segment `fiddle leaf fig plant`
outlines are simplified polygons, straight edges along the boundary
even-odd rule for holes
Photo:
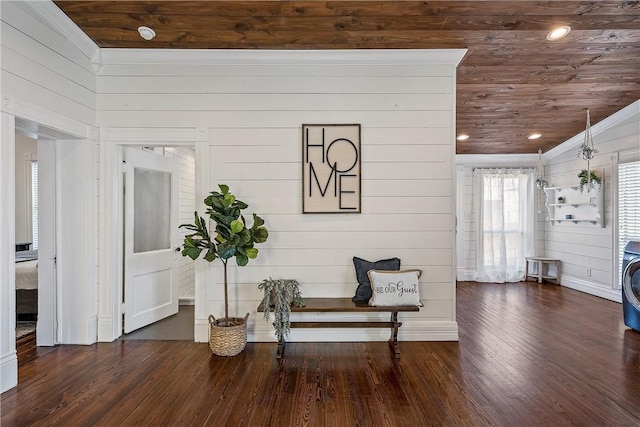
[[[258,255],[258,249],[254,247],[255,244],[264,243],[268,237],[268,231],[264,225],[264,220],[254,213],[252,226],[248,227],[242,212],[249,205],[237,199],[229,190],[227,185],[219,184],[220,191],[213,191],[205,198],[204,203],[208,207],[206,213],[215,224],[215,235],[213,239],[208,229],[206,220],[196,212],[194,212],[195,219],[193,224],[183,224],[179,226],[193,232],[184,238],[182,255],[195,260],[204,252],[204,260],[212,262],[219,258],[223,264],[224,272],[225,319],[228,319],[228,296],[227,263],[230,258],[235,257],[236,264],[241,267],[247,265],[250,259],[255,259]]]

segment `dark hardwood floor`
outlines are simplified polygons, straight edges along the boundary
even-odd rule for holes
[[[61,346],[20,364],[19,386],[1,395],[1,426],[61,425],[68,426],[169,425],[256,426],[502,426],[563,425],[640,426],[640,334],[623,326],[621,305],[555,285],[530,283],[484,284],[459,282],[457,299],[460,342],[401,342],[402,360],[395,362],[386,343],[295,343],[288,345],[287,354],[280,364],[275,359],[276,343],[250,343],[242,354],[233,358],[211,357],[207,344],[175,341],[121,341],[85,346]]]

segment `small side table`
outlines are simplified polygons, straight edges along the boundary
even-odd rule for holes
[[[541,257],[526,257],[525,276],[525,281],[528,281],[530,277],[536,278],[538,283],[542,283],[543,279],[551,281],[557,284],[560,284],[560,260],[556,259]],[[555,265],[555,275],[549,275],[549,265]],[[534,268],[535,273],[530,273],[529,266],[530,262]]]

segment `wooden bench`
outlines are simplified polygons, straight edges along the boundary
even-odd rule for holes
[[[350,298],[305,298],[305,307],[300,307],[292,306],[291,311],[293,312],[320,313],[347,312],[352,313],[375,312],[388,312],[391,314],[390,321],[326,321],[316,322],[306,321],[291,322],[291,328],[390,328],[391,332],[391,336],[388,342],[391,350],[397,360],[401,357],[397,337],[399,328],[403,324],[398,321],[398,312],[414,312],[419,311],[419,306],[371,306],[364,304],[357,304],[352,302]],[[281,359],[284,353],[285,341],[278,341],[277,358]],[[265,312],[262,302],[258,307],[257,312]]]

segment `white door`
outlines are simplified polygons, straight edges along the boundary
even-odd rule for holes
[[[178,312],[178,259],[180,252],[178,226],[178,164],[176,159],[164,157],[151,152],[135,149],[125,149],[124,155],[126,164],[125,183],[125,215],[124,252],[125,256],[124,275],[124,332],[128,333]]]
[[[57,247],[56,235],[57,227],[57,215],[58,209],[57,202],[59,195],[57,187],[56,161],[57,155],[56,142],[48,140],[38,140],[38,270],[38,318],[36,336],[37,346],[52,346],[60,342],[58,314],[57,262],[56,263]]]

